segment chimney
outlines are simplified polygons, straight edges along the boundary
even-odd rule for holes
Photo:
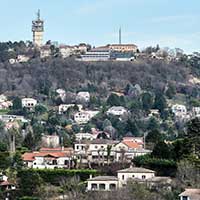
[[[89,177],[91,180],[93,177],[91,173]]]

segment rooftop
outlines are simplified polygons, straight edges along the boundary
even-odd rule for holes
[[[98,176],[96,177],[94,177],[87,180],[89,181],[118,181],[118,178],[113,176]]]
[[[144,168],[132,167],[129,168],[120,170],[118,170],[118,173],[155,173],[155,171]]]
[[[179,195],[180,196],[185,196],[190,197],[191,200],[199,200],[200,198],[200,189],[192,188],[190,189],[184,189],[186,190]]]

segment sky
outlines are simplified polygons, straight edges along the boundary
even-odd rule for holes
[[[195,51],[200,51],[200,0],[0,0],[0,5],[1,9],[0,16],[0,41],[9,41],[32,40],[31,24],[32,20],[36,18],[36,11],[40,9],[42,18],[45,22],[45,27],[44,40],[58,41],[60,43],[73,45],[78,44],[83,42],[91,44],[93,46],[97,46],[114,43],[118,43],[118,36],[119,26],[122,30],[122,43],[132,43],[137,45],[141,49],[148,46],[154,46],[158,44],[162,47],[181,48],[187,53],[191,53]]]

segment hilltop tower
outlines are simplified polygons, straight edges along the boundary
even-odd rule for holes
[[[121,34],[121,28],[120,26],[119,33],[119,43],[121,46],[122,41]]]
[[[38,10],[37,17],[37,19],[33,21],[32,22],[32,27],[33,37],[33,41],[34,45],[39,47],[42,46],[43,41],[44,25],[44,21],[40,19],[40,10]]]

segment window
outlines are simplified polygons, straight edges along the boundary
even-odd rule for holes
[[[122,175],[122,180],[124,180],[124,175]]]
[[[132,175],[132,179],[133,178],[136,176]]]
[[[146,179],[146,176],[144,175],[142,175],[142,179]]]
[[[183,196],[182,199],[183,200],[189,200],[187,196]]]
[[[101,190],[105,190],[105,184],[99,184],[99,189]]]
[[[110,190],[115,190],[116,188],[116,184],[110,184],[109,187]]]
[[[91,188],[92,190],[96,190],[97,188],[97,184],[91,184]]]

